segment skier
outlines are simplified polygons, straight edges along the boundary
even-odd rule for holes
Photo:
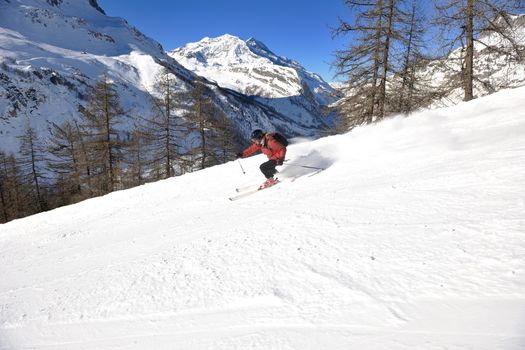
[[[275,173],[277,173],[276,166],[282,165],[285,159],[286,151],[286,146],[279,142],[272,133],[264,133],[261,129],[257,129],[252,132],[251,137],[252,145],[243,151],[237,154],[237,158],[242,158],[247,157],[260,150],[270,159],[266,162],[262,163],[260,166],[261,171],[267,179],[260,187],[260,189],[266,188],[274,185],[278,182],[274,177]]]

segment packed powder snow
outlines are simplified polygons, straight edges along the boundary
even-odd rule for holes
[[[228,199],[238,187],[257,186],[264,180],[257,167],[266,159],[261,155],[240,161],[247,174],[243,174],[237,161],[83,202],[0,225],[0,349],[316,349],[478,349],[525,349],[525,141],[525,88],[517,88],[442,110],[424,111],[405,118],[400,116],[344,134],[312,141],[298,140],[288,148],[288,162],[280,168],[280,184],[231,203]],[[326,168],[320,173],[301,165]]]

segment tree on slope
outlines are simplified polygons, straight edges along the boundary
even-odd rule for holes
[[[389,100],[389,112],[396,113],[402,113],[407,115],[414,110],[425,105],[428,101],[431,92],[428,86],[429,81],[424,81],[423,77],[417,75],[417,71],[424,65],[427,60],[424,54],[426,47],[424,42],[425,26],[426,21],[424,17],[418,0],[412,0],[402,15],[400,34],[400,43],[398,56],[399,66],[391,83],[392,96]]]
[[[87,104],[85,108],[81,108],[81,112],[84,122],[85,135],[87,140],[86,145],[88,150],[92,173],[91,176],[97,180],[97,188],[102,194],[110,192],[116,189],[117,182],[119,171],[119,164],[121,157],[121,153],[122,143],[119,137],[117,126],[125,115],[125,112],[120,104],[115,84],[104,74],[96,84],[89,95]]]
[[[214,115],[214,135],[212,139],[214,147],[216,148],[213,154],[216,164],[225,163],[233,158],[237,146],[235,141],[238,137],[234,126],[231,120],[222,110],[216,108]]]
[[[20,167],[13,154],[9,155],[0,151],[0,184],[2,211],[2,218],[4,222],[33,213],[29,206],[23,201],[23,193],[27,192],[24,188],[28,187],[24,184]]]
[[[398,24],[400,0],[346,0],[345,2],[354,16],[353,23],[340,20],[339,27],[334,30],[334,35],[352,34],[354,38],[348,49],[337,51],[335,64],[338,75],[347,77],[346,97],[340,105],[341,112],[346,116],[349,127],[382,119],[385,115],[385,108],[387,100],[387,80],[392,72],[392,64],[390,60],[392,55],[392,46],[399,35],[396,28]]]
[[[77,127],[74,122],[69,119],[60,124],[51,123],[49,129],[48,149],[49,153],[48,168],[54,173],[57,180],[55,186],[61,190],[58,194],[60,205],[68,204],[85,198],[84,191],[82,184],[82,169],[86,168],[81,164],[85,158],[82,149],[82,144],[81,135]]]
[[[146,170],[148,167],[149,162],[148,157],[148,142],[146,136],[143,131],[144,127],[135,124],[132,130],[131,129],[129,140],[127,140],[125,150],[126,150],[123,161],[126,165],[126,170],[123,176],[123,183],[125,188],[141,185],[146,182]]]
[[[45,200],[43,187],[44,183],[44,170],[45,152],[38,137],[36,132],[28,121],[23,135],[19,136],[21,142],[20,147],[20,157],[18,161],[24,178],[31,189],[25,198],[27,205],[32,206],[34,202],[36,205],[36,211],[43,211],[47,209],[47,205]]]
[[[442,0],[436,2],[437,16],[435,22],[441,28],[444,38],[444,48],[446,53],[450,58],[459,60],[460,71],[451,76],[451,86],[456,86],[455,81],[460,81],[464,92],[464,100],[468,101],[474,99],[474,82],[483,83],[474,70],[475,48],[475,43],[479,43],[483,48],[515,57],[516,59],[523,60],[523,47],[507,32],[512,22],[509,15],[510,12],[523,10],[523,0]],[[489,33],[496,34],[508,43],[490,43],[485,41],[480,37],[481,33]],[[454,50],[455,54],[451,55]]]
[[[229,144],[227,138],[232,139],[233,127],[224,113],[217,106],[213,101],[210,89],[202,83],[196,81],[191,92],[189,94],[189,99],[191,102],[188,112],[185,116],[186,121],[190,124],[189,131],[198,137],[193,138],[197,146],[193,148],[194,157],[198,169],[202,169],[220,163],[220,155],[229,154],[233,154],[233,145]]]
[[[178,82],[175,76],[165,67],[158,75],[154,87],[154,96],[151,96],[153,101],[153,114],[151,118],[147,119],[141,128],[145,141],[149,140],[153,155],[152,163],[157,172],[156,179],[164,178],[168,178],[174,175],[177,162],[180,156],[179,151],[180,146],[179,141],[181,135],[183,131],[181,115],[181,107],[184,91],[178,86]]]
[[[7,172],[7,157],[5,153],[0,151],[0,200],[1,212],[2,216],[0,218],[0,222],[4,223],[10,220],[11,216],[10,210],[9,206],[10,206],[8,195],[8,187],[9,176]]]

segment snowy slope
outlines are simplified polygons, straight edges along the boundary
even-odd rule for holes
[[[525,184],[525,108],[523,99],[525,88],[504,91],[454,107],[418,113],[409,118],[397,117],[338,136],[296,143],[289,148],[289,163],[281,169],[282,184],[234,202],[227,201],[236,186],[262,182],[257,166],[265,159],[261,155],[241,161],[247,174],[243,175],[236,162],[97,198],[5,224],[0,227],[0,349],[386,349],[525,349],[525,201],[522,190]],[[328,167],[317,174],[299,165]]]

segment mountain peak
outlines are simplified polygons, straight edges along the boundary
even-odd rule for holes
[[[205,38],[198,42],[188,44],[169,53],[174,58],[188,69],[222,86],[247,95],[269,98],[289,98],[293,96],[307,96],[314,105],[327,105],[333,102],[333,89],[319,76],[309,72],[297,62],[275,54],[262,42],[252,37],[247,40],[243,40],[230,34],[226,34],[215,38]]]
[[[240,45],[244,44],[244,41],[238,37],[230,34],[223,34],[223,35],[216,37],[206,37],[195,43],[191,43],[187,45],[222,45],[226,44],[233,45]]]
[[[188,45],[224,45],[226,44],[231,46],[240,45],[244,44],[244,41],[238,37],[235,36],[230,34],[223,34],[223,35],[216,37],[206,37],[195,43],[191,43]]]
[[[225,34],[214,38],[206,37],[198,42],[188,44],[183,47],[173,50],[171,55],[182,57],[188,60],[193,60],[204,66],[236,65],[245,63],[257,59],[256,55],[251,52],[245,41],[235,36],[229,34]]]

